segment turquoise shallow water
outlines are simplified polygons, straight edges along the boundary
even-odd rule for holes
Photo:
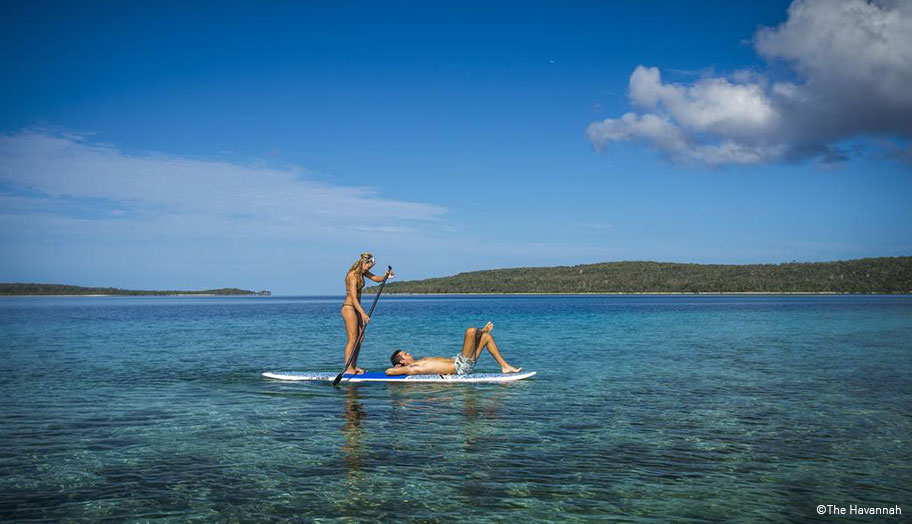
[[[735,297],[667,296],[382,297],[369,331],[359,365],[380,371],[393,348],[407,347],[420,355],[450,356],[459,350],[462,328],[493,319],[499,346],[510,362],[540,372],[534,379],[505,385],[365,384],[334,388],[326,384],[279,383],[259,377],[264,370],[301,369],[332,371],[340,367],[343,332],[338,297],[284,298],[0,298],[0,521],[340,521],[494,521],[766,522],[837,521],[815,513],[817,504],[901,507],[905,519],[912,513],[912,296]],[[498,371],[492,358],[483,356],[478,371]],[[896,517],[854,517],[851,521],[897,521]]]

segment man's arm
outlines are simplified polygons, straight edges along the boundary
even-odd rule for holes
[[[420,363],[416,362],[405,366],[398,366],[389,368],[384,371],[388,375],[409,375],[422,374],[422,367]]]

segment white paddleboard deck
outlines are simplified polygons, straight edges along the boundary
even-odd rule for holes
[[[370,372],[358,375],[344,374],[340,383],[350,382],[354,383],[367,382],[404,382],[413,383],[417,382],[478,383],[510,382],[525,379],[535,375],[536,371],[525,371],[517,373],[476,373],[461,375],[452,374],[446,375],[405,375],[389,376],[382,372]],[[339,373],[325,372],[263,372],[262,377],[286,381],[333,381]]]

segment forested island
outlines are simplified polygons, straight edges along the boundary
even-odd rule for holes
[[[437,294],[454,293],[908,293],[912,292],[912,256],[861,259],[835,262],[731,265],[642,262],[611,262],[572,266],[497,269],[462,273],[452,276],[413,281],[391,282],[386,285],[384,292],[395,293]],[[376,292],[376,286],[365,291]]]
[[[235,288],[225,288],[195,291],[173,290],[130,290],[106,287],[82,287],[69,285],[53,284],[18,283],[0,283],[0,296],[57,295],[67,295],[82,296],[91,295],[144,296],[200,295],[223,295],[268,296],[272,293],[268,291],[261,291],[257,292]]]

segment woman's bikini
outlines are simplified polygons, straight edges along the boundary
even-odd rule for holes
[[[346,289],[346,298],[341,308],[349,307],[353,309],[356,309],[352,302],[349,301],[348,291]],[[361,297],[360,298],[361,289],[364,287],[363,278],[357,287],[358,297],[359,302]]]

